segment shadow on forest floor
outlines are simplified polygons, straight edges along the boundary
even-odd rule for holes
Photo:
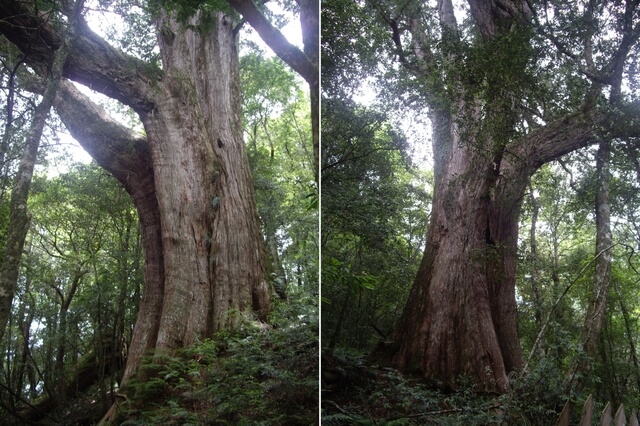
[[[321,415],[322,425],[426,425],[554,425],[563,399],[553,392],[540,393],[540,389],[529,382],[521,383],[514,379],[514,390],[507,394],[501,395],[478,392],[472,384],[462,380],[459,391],[447,393],[427,384],[422,377],[404,375],[394,369],[371,364],[366,356],[354,354],[341,349],[332,352],[322,350]]]
[[[117,418],[112,424],[131,426],[142,425],[313,425],[318,423],[318,349],[318,326],[317,315],[295,316],[272,327],[262,327],[252,323],[234,332],[219,333],[214,339],[205,341],[171,355],[155,356],[155,362],[143,362],[142,368],[147,376],[145,381],[132,379],[129,383],[126,397],[121,399]],[[96,400],[96,386],[90,392],[77,398],[38,424],[43,425],[95,425],[106,411]]]

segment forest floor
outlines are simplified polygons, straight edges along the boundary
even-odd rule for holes
[[[539,387],[515,380],[514,390],[504,395],[478,392],[472,384],[463,382],[457,392],[443,392],[428,383],[421,377],[404,375],[394,369],[374,364],[366,356],[339,349],[332,351],[322,350],[321,419],[323,426],[340,425],[512,425],[554,425],[564,401],[555,395],[541,395]]]
[[[142,365],[148,379],[142,381],[130,380],[125,399],[121,398],[118,416],[112,424],[131,426],[144,425],[318,425],[318,373],[318,326],[317,315],[309,314],[311,307],[304,316],[292,311],[287,319],[282,316],[271,326],[253,322],[233,332],[220,333],[214,338],[172,354]],[[80,396],[38,424],[43,425],[95,425],[105,411],[96,402],[96,387],[93,387],[93,396],[89,393]]]

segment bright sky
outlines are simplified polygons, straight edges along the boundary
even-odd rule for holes
[[[420,168],[428,170],[433,168],[433,160],[431,142],[431,123],[426,114],[426,111],[417,111],[411,108],[407,108],[399,114],[395,112],[391,113],[391,119],[396,126],[406,136],[411,148],[411,155],[415,164]],[[372,79],[363,81],[353,100],[362,105],[369,106],[373,106],[378,103],[385,101],[378,99],[378,90],[376,87],[376,82]],[[384,105],[379,109],[384,110]]]

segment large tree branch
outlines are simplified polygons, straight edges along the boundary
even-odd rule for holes
[[[318,70],[320,51],[319,46],[320,41],[319,37],[320,31],[319,0],[296,0],[296,2],[300,8],[300,20],[305,54],[316,68],[316,74]]]
[[[96,104],[83,94],[70,81],[61,81],[54,103],[54,108],[71,134],[99,165],[112,174],[134,198],[138,196],[145,196],[154,191],[153,171],[150,151],[145,137],[132,131],[112,118],[102,107]],[[41,93],[44,89],[43,83],[36,77],[23,72],[19,77],[20,83],[26,90],[36,93]]]
[[[64,76],[80,83],[130,106],[139,113],[150,112],[154,106],[151,83],[162,75],[160,70],[151,68],[144,62],[126,54],[111,46],[89,28],[85,21],[80,18],[77,24],[78,36],[73,40],[68,59],[64,69]],[[33,3],[11,0],[0,0],[0,32],[27,55],[26,61],[30,66],[40,70],[47,69],[52,60],[53,52],[61,43],[61,36],[53,24],[41,16],[37,15],[28,7]]]
[[[525,137],[519,140],[512,145],[507,147],[506,154],[516,158],[515,162],[525,166],[527,170],[533,172],[543,165],[567,153],[596,142],[596,123],[603,118],[580,111],[549,123],[531,132]]]
[[[640,107],[635,104],[628,104],[623,107],[619,106],[613,110],[601,111],[581,111],[553,121],[537,129],[533,130],[526,136],[508,145],[505,153],[508,163],[515,167],[514,171],[524,166],[528,172],[532,173],[543,165],[577,149],[599,142],[601,137],[614,139],[640,138]]]
[[[265,16],[260,11],[256,5],[252,0],[228,0],[229,4],[244,17],[244,18],[258,33],[262,39],[279,57],[305,79],[309,85],[313,87],[318,84],[319,76],[319,72],[318,68],[307,55],[304,54],[300,49],[288,42],[279,30],[273,26]]]
[[[143,187],[147,191],[153,187],[153,174],[150,150],[145,137],[136,134],[110,117],[106,111],[91,101],[69,82],[65,81],[61,86],[55,104],[56,111],[71,134],[94,159],[100,165],[112,174],[134,198]]]

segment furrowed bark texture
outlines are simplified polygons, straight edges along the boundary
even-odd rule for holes
[[[141,222],[145,257],[145,282],[142,300],[130,347],[122,385],[136,373],[142,356],[153,350],[170,350],[190,344],[219,330],[235,326],[255,313],[264,320],[270,310],[270,291],[265,274],[267,256],[260,230],[249,167],[242,138],[236,43],[230,18],[221,13],[197,14],[184,24],[177,23],[171,16],[161,13],[157,19],[158,36],[164,69],[154,69],[108,45],[84,24],[80,24],[80,34],[72,43],[64,75],[131,106],[139,115],[145,128],[145,136],[135,134],[116,122],[67,81],[62,82],[55,106],[67,128],[98,163],[114,175],[132,197]],[[39,72],[45,72],[51,59],[45,44],[56,45],[59,41],[55,30],[30,15],[29,4],[2,0],[0,4],[0,31],[21,49],[30,52],[25,61]],[[33,90],[43,90],[35,83]]]
[[[622,122],[619,118],[599,112],[590,106],[532,129],[525,135],[516,137],[514,130],[518,114],[515,102],[519,95],[519,87],[508,83],[517,73],[504,78],[490,71],[480,81],[491,89],[483,91],[462,76],[449,75],[440,82],[433,79],[435,53],[432,49],[432,32],[424,29],[419,15],[404,16],[406,29],[410,36],[409,51],[403,51],[400,25],[394,16],[383,19],[390,25],[400,61],[409,72],[428,81],[430,92],[425,94],[430,104],[433,138],[435,185],[431,219],[425,252],[403,313],[391,338],[394,343],[390,352],[395,366],[403,370],[416,370],[446,387],[455,389],[461,376],[471,377],[481,389],[503,392],[509,388],[508,374],[524,365],[517,332],[515,288],[518,223],[522,202],[530,176],[542,165],[574,150],[596,142],[598,129]],[[477,42],[488,46],[511,32],[515,25],[526,25],[531,15],[527,2],[508,3],[491,0],[469,0],[469,6],[481,39]],[[451,0],[438,2],[438,13],[443,39],[457,42],[459,34]],[[442,59],[464,70],[466,60],[455,48],[438,52]],[[524,62],[515,62],[503,66],[500,73],[509,67],[524,70]],[[491,50],[500,49],[499,42]]]
[[[594,123],[588,114],[579,114],[554,122],[507,147],[499,163],[477,148],[482,141],[461,141],[459,135],[466,134],[452,124],[454,120],[438,121],[439,117],[434,113],[434,154],[442,160],[436,166],[435,192],[426,250],[402,316],[398,322],[392,338],[398,345],[393,359],[396,366],[404,370],[420,370],[426,377],[441,382],[445,387],[456,388],[460,375],[469,375],[483,389],[503,391],[509,388],[507,374],[522,367],[523,359],[517,333],[515,287],[518,222],[522,201],[530,175],[543,164],[595,140]]]
[[[201,34],[193,30],[186,30],[166,16],[160,18],[157,25],[167,34],[159,38],[165,74],[157,89],[159,93],[156,109],[142,118],[150,145],[159,208],[163,225],[161,229],[165,267],[165,295],[157,347],[174,348],[193,342],[195,338],[237,324],[240,319],[239,314],[253,308],[265,315],[269,310],[269,292],[265,277],[265,253],[260,232],[249,168],[241,133],[240,100],[238,81],[238,64],[231,19],[221,14],[216,14],[207,18],[212,20],[214,34]],[[198,14],[190,23],[196,27],[202,18]]]

